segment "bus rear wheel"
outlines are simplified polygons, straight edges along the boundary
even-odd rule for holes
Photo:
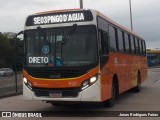
[[[137,78],[137,86],[133,88],[133,91],[137,93],[141,91],[141,78],[140,73],[138,73]]]
[[[112,97],[110,99],[103,102],[103,106],[106,107],[113,107],[116,99],[116,89],[115,82],[112,82]]]

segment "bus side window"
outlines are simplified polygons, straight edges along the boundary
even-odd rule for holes
[[[104,31],[100,30],[99,29],[99,34],[101,43],[100,47],[102,56],[103,55],[108,55],[109,53],[108,39],[108,33]]]
[[[131,53],[135,53],[135,47],[134,40],[133,36],[130,36],[131,49]]]
[[[102,69],[105,65],[107,62],[109,58],[108,54],[109,54],[108,38],[108,36],[107,32],[100,30],[99,31],[99,39],[100,43],[99,41],[100,45],[99,43],[100,49],[100,68]]]
[[[124,48],[123,37],[123,32],[120,30],[118,30],[118,43],[119,47],[118,47],[120,52],[124,52]]]
[[[117,51],[117,46],[116,33],[116,28],[115,28],[111,26],[109,26],[109,30],[110,44],[110,50],[113,51]]]
[[[130,51],[129,38],[128,34],[126,33],[124,33],[124,39],[125,43],[124,41],[125,45],[125,49],[126,53],[129,53]]]
[[[143,49],[143,55],[146,55],[146,46],[144,41],[142,41]]]
[[[140,54],[142,55],[143,50],[142,49],[142,44],[140,38],[139,40],[139,46]]]
[[[135,39],[135,49],[137,54],[139,54],[139,42],[137,41],[139,41],[136,37]]]

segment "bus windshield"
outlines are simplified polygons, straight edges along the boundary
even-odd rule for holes
[[[70,27],[51,28],[43,29],[42,27],[40,31],[39,29],[33,30],[26,30],[25,33],[25,40],[26,48],[25,52],[26,58],[26,65],[29,67],[48,67],[46,66],[53,67],[66,67],[90,65],[94,64],[98,61],[97,48],[96,31],[96,27],[92,25],[88,26],[76,26],[76,27],[73,32],[72,26]],[[73,33],[69,35],[71,29]]]

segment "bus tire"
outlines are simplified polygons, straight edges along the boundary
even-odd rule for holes
[[[137,80],[137,86],[133,88],[133,90],[135,93],[139,93],[141,90],[141,76],[139,72],[138,71]]]
[[[103,106],[106,107],[113,107],[116,99],[116,86],[114,80],[112,83],[112,97],[110,99],[103,102]]]

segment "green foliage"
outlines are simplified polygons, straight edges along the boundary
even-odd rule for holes
[[[17,48],[15,43],[17,43],[17,45],[21,42],[23,41],[20,41],[20,39],[15,39],[15,38],[7,38],[5,35],[2,34],[0,31],[0,67],[14,67],[15,66],[15,57],[17,57],[16,59],[17,59],[18,62],[18,66],[22,66],[22,62],[19,62],[20,60],[17,59],[17,58],[20,58],[18,56],[23,56],[23,48],[18,48],[18,47]],[[16,50],[17,50],[17,55],[16,55]],[[16,41],[16,42],[15,41]]]

